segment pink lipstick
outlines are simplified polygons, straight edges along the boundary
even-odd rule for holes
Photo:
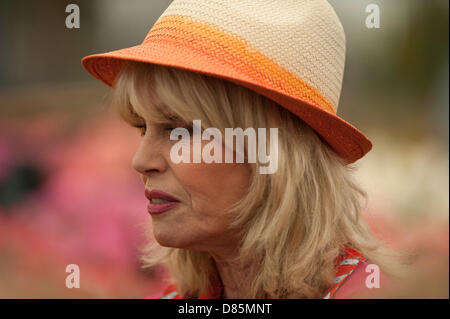
[[[165,212],[171,209],[179,204],[179,200],[176,198],[160,190],[152,190],[150,191],[146,189],[145,194],[146,198],[150,200],[148,204],[147,209],[150,214],[160,214]]]

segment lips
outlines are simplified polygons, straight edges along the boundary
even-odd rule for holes
[[[147,209],[150,214],[160,214],[165,212],[171,209],[176,206],[180,203],[178,199],[160,190],[151,190],[145,189],[145,196],[149,201]]]

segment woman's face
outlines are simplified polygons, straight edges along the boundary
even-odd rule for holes
[[[144,117],[145,126],[142,132],[143,136],[138,149],[133,159],[133,166],[140,174],[146,189],[150,191],[160,190],[176,198],[179,202],[174,207],[159,214],[151,214],[154,237],[160,245],[164,246],[214,252],[223,249],[229,249],[231,245],[236,244],[232,233],[226,229],[230,222],[230,217],[225,210],[244,196],[250,180],[250,170],[248,164],[242,163],[192,163],[192,132],[191,136],[191,162],[175,164],[170,157],[170,149],[177,141],[170,140],[171,128],[184,126],[184,123],[176,122],[167,126],[149,123]],[[209,142],[202,141],[202,147]]]

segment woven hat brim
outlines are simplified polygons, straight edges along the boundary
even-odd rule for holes
[[[325,142],[341,157],[349,164],[355,162],[371,150],[373,144],[365,135],[352,125],[335,114],[281,92],[276,89],[260,83],[255,79],[241,72],[231,64],[225,62],[212,55],[178,46],[174,43],[158,43],[158,45],[139,45],[132,47],[101,54],[90,55],[82,59],[82,65],[90,74],[107,85],[112,87],[124,61],[134,61],[174,67],[196,72],[224,79],[248,88],[278,103],[299,117],[314,129]]]

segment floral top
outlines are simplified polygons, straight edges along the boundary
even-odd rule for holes
[[[335,261],[335,265],[337,269],[336,274],[334,280],[334,284],[326,293],[323,298],[326,299],[332,299],[336,293],[343,284],[362,263],[367,263],[367,259],[361,255],[358,251],[350,248],[344,248],[339,254]],[[175,285],[171,283],[166,289],[163,294],[161,298],[164,299],[183,299],[183,297],[179,294]],[[217,291],[208,294],[200,295],[197,299],[220,299],[222,291]]]

